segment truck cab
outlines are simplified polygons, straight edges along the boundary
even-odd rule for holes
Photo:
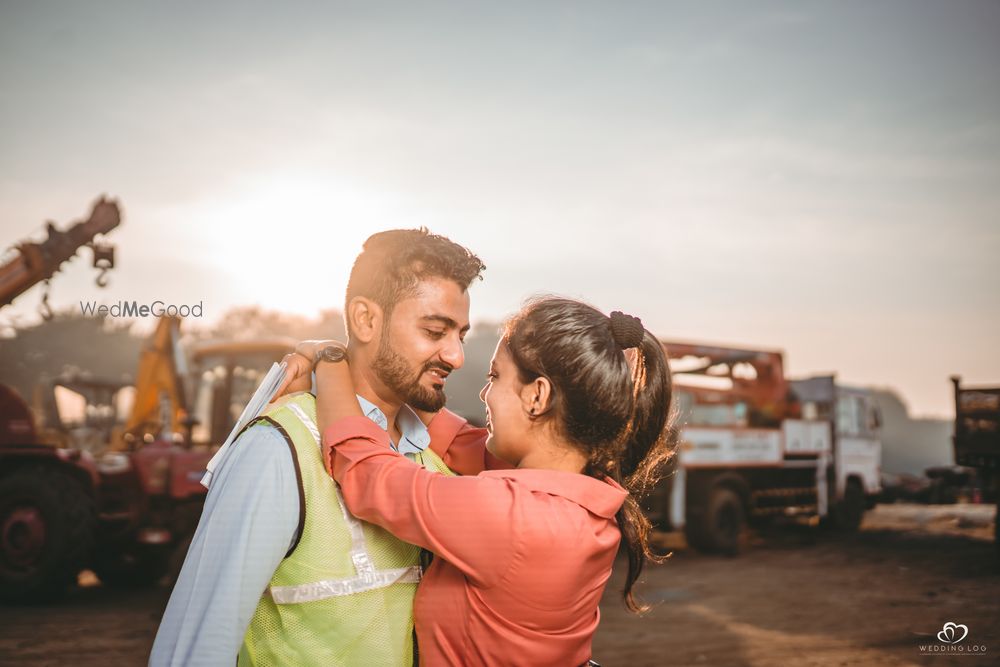
[[[864,510],[873,508],[881,491],[881,412],[874,394],[868,389],[838,384],[832,374],[790,381],[793,398],[799,405],[803,418],[831,423],[832,429],[832,449],[828,472],[828,500],[831,510],[829,521],[843,528],[856,529],[860,521]]]

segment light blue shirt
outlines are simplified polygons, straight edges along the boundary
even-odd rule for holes
[[[160,624],[149,660],[149,666],[233,667],[252,615],[277,568],[296,539],[300,508],[296,475],[290,449],[281,434],[268,424],[253,426],[242,434],[217,465],[196,532]],[[395,421],[401,432],[400,442],[392,447],[404,454],[418,453],[428,446],[431,438],[424,424],[412,410],[404,404]],[[388,421],[383,411],[358,395],[359,404],[367,417],[387,431]]]

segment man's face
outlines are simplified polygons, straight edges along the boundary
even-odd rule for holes
[[[431,278],[421,281],[415,294],[397,302],[382,331],[377,354],[372,366],[377,377],[405,403],[420,410],[436,411],[444,407],[446,400],[444,389],[446,379],[451,371],[461,367],[464,361],[463,340],[469,328],[469,294],[455,282],[440,278]]]

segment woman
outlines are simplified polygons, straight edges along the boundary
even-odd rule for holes
[[[515,469],[486,471],[474,477],[450,477],[430,472],[391,450],[386,432],[361,415],[346,363],[320,363],[316,368],[319,424],[333,474],[352,513],[436,554],[419,588],[413,608],[421,661],[430,664],[509,664],[580,665],[588,661],[599,618],[598,606],[622,537],[630,561],[623,598],[630,610],[640,611],[631,591],[646,558],[652,557],[647,540],[649,526],[636,500],[655,480],[657,469],[670,456],[668,419],[671,391],[668,363],[658,341],[632,316],[615,313],[609,318],[588,305],[567,299],[547,298],[529,303],[508,323],[492,359],[488,382],[480,394],[487,407],[487,449]],[[311,360],[318,343],[301,345],[298,351]]]

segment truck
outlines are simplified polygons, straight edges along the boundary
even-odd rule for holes
[[[1000,562],[1000,386],[962,386],[961,376],[952,376],[951,380],[953,385],[955,405],[955,417],[953,441],[954,457],[957,465],[975,469],[983,485],[984,499],[998,504],[994,519],[994,540],[997,558]]]
[[[874,395],[866,389],[841,385],[832,374],[793,380],[785,378],[783,352],[775,350],[760,350],[678,341],[661,341],[671,361],[679,435],[677,451],[661,483],[646,501],[645,509],[653,524],[664,531],[683,531],[689,545],[700,551],[732,555],[738,553],[745,526],[782,517],[823,523],[847,531],[857,530],[865,510],[874,506],[880,490],[881,444],[879,438],[881,417]]]
[[[129,586],[154,583],[181,559],[199,518],[206,491],[200,483],[207,462],[227,435],[266,369],[294,347],[294,340],[280,339],[247,342],[207,341],[183,347],[178,317],[161,317],[142,351],[134,381],[82,372],[66,373],[39,383],[34,409],[12,388],[0,383],[0,601],[31,603],[60,596],[84,569],[92,569],[105,584]],[[44,241],[19,243],[9,259],[0,264],[0,306],[8,304],[34,284],[47,281],[83,246],[97,247],[94,266],[105,272],[113,263],[107,246],[93,239],[120,224],[117,203],[101,197],[87,219],[62,232],[50,224]],[[62,408],[75,400],[81,408],[71,416]],[[42,317],[51,316],[46,297],[42,299]]]

